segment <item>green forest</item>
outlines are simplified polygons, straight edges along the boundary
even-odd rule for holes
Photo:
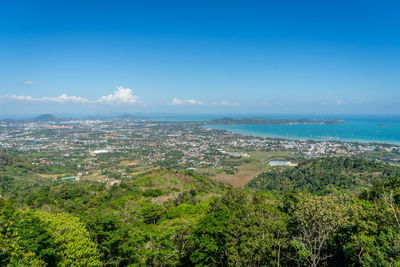
[[[277,167],[260,174],[245,187],[239,189],[213,181],[210,177],[191,171],[162,167],[146,172],[112,185],[87,181],[59,181],[38,176],[40,166],[32,165],[25,156],[0,151],[0,266],[238,266],[400,266],[400,168],[359,158],[340,157],[307,160],[292,168]]]

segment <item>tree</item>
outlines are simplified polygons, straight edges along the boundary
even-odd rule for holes
[[[44,266],[45,264],[34,252],[29,250],[25,248],[22,242],[21,237],[18,232],[18,227],[16,227],[14,218],[15,212],[11,209],[7,209],[1,210],[0,208],[0,266]]]
[[[14,225],[18,232],[19,238],[20,236],[19,242],[20,246],[26,251],[33,253],[45,263],[50,266],[55,266],[58,260],[56,253],[53,247],[54,240],[51,236],[44,222],[40,220],[38,216],[33,212],[29,210],[15,213],[15,221]]]
[[[320,197],[316,196],[308,196],[298,204],[298,209],[295,213],[295,217],[297,221],[297,236],[292,240],[292,244],[296,249],[298,254],[297,257],[300,262],[305,261],[310,266],[316,266],[321,262],[333,256],[326,251],[327,243],[328,241],[337,230],[348,223],[349,213],[348,203],[345,199],[334,196],[324,196]]]
[[[144,203],[142,207],[139,211],[139,213],[142,217],[144,222],[150,224],[156,224],[160,219],[165,212],[164,208],[162,206],[150,203]]]
[[[263,196],[255,195],[252,202],[248,204],[237,212],[231,219],[227,227],[228,234],[226,239],[226,243],[228,253],[227,260],[229,266],[279,266],[281,262],[281,250],[285,247],[286,239],[286,224],[284,216],[279,210],[271,205],[266,204],[266,200]]]
[[[43,212],[37,212],[37,215],[48,224],[49,230],[54,239],[55,248],[60,260],[57,266],[100,266],[101,264],[95,243],[90,238],[89,233],[86,229],[85,226],[78,218],[66,213],[51,214]]]
[[[101,255],[101,259],[104,265],[112,264],[115,265],[126,264],[126,256],[122,251],[121,246],[126,242],[128,233],[128,229],[124,225],[122,218],[119,217],[110,212],[103,211],[102,213],[91,213],[85,218],[86,224],[91,234],[92,239],[96,242],[97,248]]]
[[[389,208],[392,214],[393,219],[399,231],[400,229],[400,213],[399,208],[396,204],[395,202],[396,202],[394,194],[394,189],[390,189],[390,190],[384,188],[386,187],[382,186],[382,198],[387,207]],[[397,198],[399,198],[400,196],[399,192],[397,195]]]
[[[400,262],[399,245],[399,232],[391,220],[387,220],[389,211],[385,208],[384,204],[379,202],[374,203],[364,200],[359,200],[353,204],[350,225],[344,234],[350,237],[342,243],[347,264],[352,266],[356,265],[369,266],[398,266]]]
[[[254,266],[279,265],[280,261],[281,249],[283,245],[286,233],[284,216],[279,210],[270,205],[266,204],[266,199],[261,196],[254,196],[252,200],[245,192],[238,190],[229,190],[225,195],[212,202],[208,214],[202,219],[192,235],[193,251],[190,257],[192,262],[199,265],[224,266]]]

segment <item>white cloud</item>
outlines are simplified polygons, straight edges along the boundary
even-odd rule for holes
[[[174,98],[171,102],[171,104],[176,105],[182,105],[183,103],[183,101],[176,98]]]
[[[50,101],[62,103],[67,102],[85,103],[91,102],[87,99],[82,97],[74,96],[69,96],[65,94],[63,94],[57,97],[43,97],[39,99],[42,101]]]
[[[29,101],[44,102],[48,101],[49,102],[57,102],[61,103],[65,102],[69,102],[86,103],[90,101],[86,99],[81,97],[73,96],[69,96],[65,94],[63,94],[57,97],[47,97],[33,98],[35,97],[21,95],[21,96],[14,95],[10,96],[4,96],[1,98],[12,99],[22,101]]]
[[[192,99],[188,100],[184,100],[184,102],[189,104],[196,105],[200,105],[204,104],[200,101]]]
[[[26,81],[25,80],[24,85],[35,85],[35,82],[31,81]]]
[[[2,98],[7,98],[19,100],[24,101],[39,101],[39,99],[33,98],[30,96],[21,96],[14,95],[10,96],[6,96]]]
[[[132,90],[128,88],[118,87],[117,86],[117,90],[112,94],[105,96],[101,97],[97,102],[102,103],[115,103],[132,104],[137,102],[138,98],[138,97],[132,94]]]
[[[175,98],[170,102],[170,104],[175,105],[191,104],[192,105],[203,105],[203,103],[201,101],[192,99],[184,100],[182,100]]]
[[[335,102],[338,104],[343,104],[343,101],[339,99]]]
[[[235,102],[231,102],[224,100],[220,102],[219,103],[219,104],[227,106],[236,106],[240,104],[240,103]]]
[[[121,87],[117,87],[117,90],[112,94],[100,97],[98,100],[88,100],[87,98],[76,96],[69,96],[65,93],[57,97],[35,97],[20,95],[21,96],[16,95],[6,96],[0,96],[0,98],[4,100],[6,99],[22,101],[39,102],[53,102],[64,103],[68,102],[73,103],[106,103],[110,104],[114,103],[119,104],[133,104],[137,102],[139,98],[133,94],[131,89]]]

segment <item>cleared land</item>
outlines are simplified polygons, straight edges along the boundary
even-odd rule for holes
[[[262,172],[270,168],[271,168],[268,164],[269,161],[274,160],[295,160],[298,158],[292,155],[288,152],[284,151],[264,152],[255,152],[249,152],[250,157],[246,158],[242,158],[235,160],[231,161],[236,162],[241,165],[237,167],[237,172],[234,174],[228,174],[222,171],[217,169],[207,168],[197,170],[201,173],[208,175],[213,179],[218,182],[222,182],[231,185],[235,187],[242,187],[246,185],[255,177]]]

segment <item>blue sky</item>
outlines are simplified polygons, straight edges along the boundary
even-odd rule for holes
[[[3,1],[0,11],[0,114],[144,112],[195,113],[247,113],[270,114],[282,113],[321,114],[400,114],[400,4],[394,1],[153,1],[21,1]]]

